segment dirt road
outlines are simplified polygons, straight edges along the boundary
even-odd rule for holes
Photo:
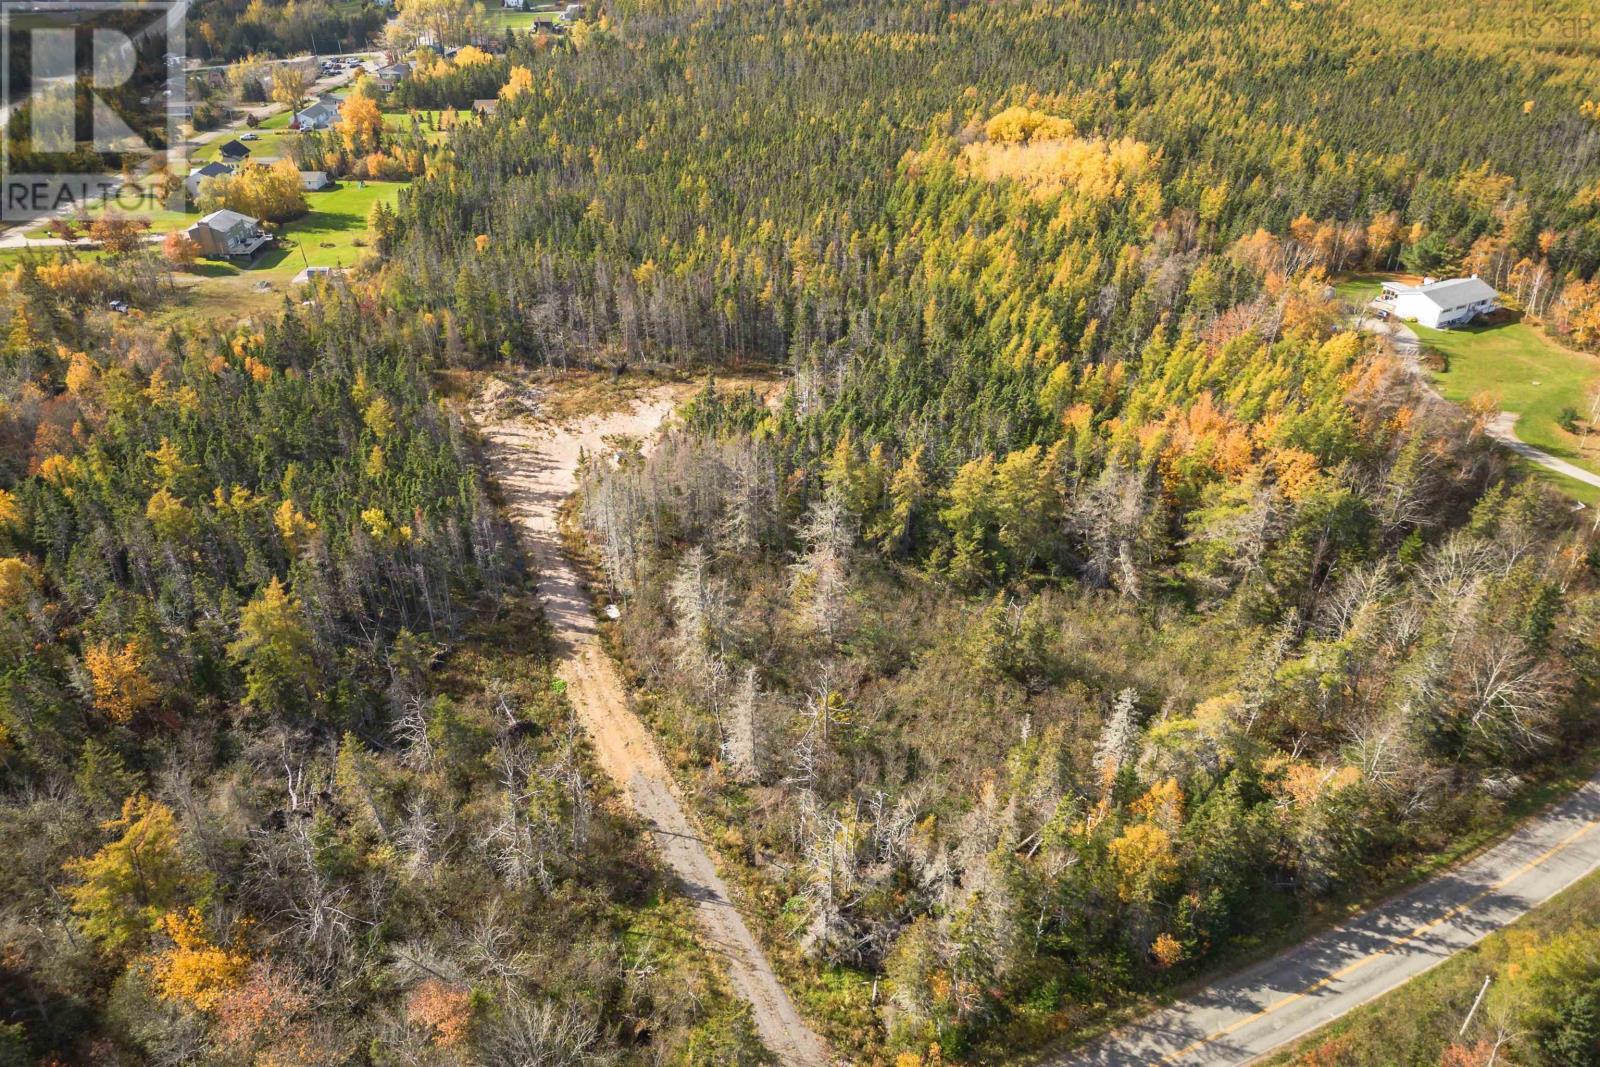
[[[568,684],[568,694],[595,746],[602,769],[621,785],[636,810],[651,826],[660,852],[692,901],[708,945],[721,956],[734,989],[751,1003],[761,1039],[785,1066],[824,1067],[833,1061],[822,1042],[803,1022],[729,896],[701,840],[699,828],[675,794],[672,779],[645,726],[629,708],[622,679],[598,641],[596,624],[578,573],[562,549],[557,526],[558,507],[575,490],[579,454],[603,450],[603,438],[617,434],[649,436],[665,421],[675,403],[672,389],[665,387],[647,393],[627,410],[556,426],[490,415],[494,405],[481,400],[474,410],[495,476],[538,575],[538,590],[563,659],[557,672]]]

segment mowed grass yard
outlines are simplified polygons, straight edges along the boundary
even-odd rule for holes
[[[1444,356],[1447,368],[1430,376],[1439,392],[1452,402],[1463,403],[1487,395],[1500,410],[1517,413],[1516,434],[1525,442],[1584,468],[1600,473],[1600,432],[1588,441],[1583,433],[1572,434],[1560,427],[1560,414],[1570,408],[1586,419],[1600,378],[1600,358],[1565,348],[1513,313],[1503,313],[1500,321],[1442,332],[1409,322],[1423,346]],[[1395,279],[1395,275],[1362,275],[1335,282],[1335,291],[1346,301],[1358,307],[1377,295],[1381,281]]]
[[[368,232],[367,219],[372,207],[380,201],[393,205],[407,182],[366,182],[364,188],[352,179],[327,192],[307,194],[308,213],[281,226],[278,246],[262,252],[247,264],[202,259],[190,271],[177,273],[175,280],[182,291],[182,299],[155,312],[157,321],[196,317],[234,318],[262,310],[281,302],[294,276],[308,265],[322,267],[352,267],[360,260]],[[32,249],[0,249],[0,269],[8,269],[29,257],[47,259],[64,253],[94,260],[102,257],[98,250]],[[175,216],[177,224],[155,228],[160,232],[189,225],[196,215]]]
[[[203,260],[191,272],[183,304],[171,310],[174,316],[215,313],[219,316],[254,310],[281,299],[294,276],[307,267],[353,267],[360,258],[368,230],[366,220],[373,206],[380,201],[393,205],[406,183],[366,182],[364,188],[351,180],[328,192],[308,194],[309,213],[282,226],[278,246],[260,253],[248,264]]]
[[[1441,393],[1454,402],[1464,402],[1487,393],[1501,410],[1517,413],[1516,433],[1524,442],[1587,468],[1600,471],[1600,441],[1585,443],[1582,436],[1560,428],[1560,413],[1569,408],[1586,418],[1600,373],[1600,358],[1560,347],[1528,323],[1515,319],[1500,323],[1443,331],[1411,324],[1424,346],[1446,356],[1447,369],[1432,376]]]
[[[496,7],[491,10],[491,19],[504,29],[510,29],[519,32],[531,31],[542,24],[547,26],[554,23],[563,8],[520,11]]]

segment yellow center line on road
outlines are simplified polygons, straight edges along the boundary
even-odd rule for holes
[[[1250,1015],[1191,1043],[1156,1062],[1157,1067],[1168,1067],[1179,1059],[1309,995],[1421,936],[1429,930],[1457,916],[1488,896],[1545,862],[1599,825],[1600,820],[1593,820],[1579,827],[1546,851],[1490,885],[1465,902],[1449,909],[1441,915],[1394,940],[1384,947],[1354,961],[1296,992],[1288,995]]]

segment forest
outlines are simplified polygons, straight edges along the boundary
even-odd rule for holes
[[[1479,272],[1531,321],[1576,348],[1600,349],[1600,119],[1593,50],[1425,1],[1414,37],[1384,32],[1365,5],[1307,0],[1139,3],[605,0],[565,33],[522,32],[452,62],[421,48],[395,106],[495,113],[404,144],[412,186],[371,221],[371,253],[348,283],[242,322],[115,319],[48,258],[23,257],[0,287],[0,839],[16,843],[0,914],[0,1063],[758,1063],[766,1057],[636,822],[593,768],[461,401],[490,367],[705,377],[707,386],[655,448],[591,459],[574,517],[593,543],[600,595],[620,608],[605,636],[803,1012],[851,1063],[992,1062],[1100,1027],[1129,1005],[1218,970],[1497,831],[1591,746],[1600,552],[1591,520],[1510,462],[1482,433],[1489,408],[1446,405],[1383,343],[1353,331],[1329,280],[1346,271]],[[208,17],[219,58],[256,50],[258,17],[227,2]],[[1588,968],[1551,968],[1556,1030],[1581,1033]],[[714,388],[722,370],[781,378],[777,400]],[[1497,1062],[1591,1064],[1593,1041],[1564,1060],[1529,1038]]]

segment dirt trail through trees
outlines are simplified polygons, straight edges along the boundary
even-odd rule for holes
[[[605,437],[620,434],[647,436],[659,428],[674,407],[674,390],[665,386],[647,393],[627,409],[559,425],[495,416],[492,393],[481,399],[474,409],[493,470],[538,576],[538,590],[563,660],[557,670],[596,749],[601,768],[621,785],[636,811],[650,824],[658,848],[691,899],[708,944],[721,956],[735,990],[752,1004],[755,1022],[765,1044],[783,1064],[823,1066],[833,1062],[821,1040],[804,1024],[731,899],[701,840],[699,827],[675,795],[671,777],[645,726],[629,709],[623,683],[611,659],[599,645],[595,620],[577,571],[561,547],[557,515],[562,502],[574,491],[580,454],[603,450]]]

